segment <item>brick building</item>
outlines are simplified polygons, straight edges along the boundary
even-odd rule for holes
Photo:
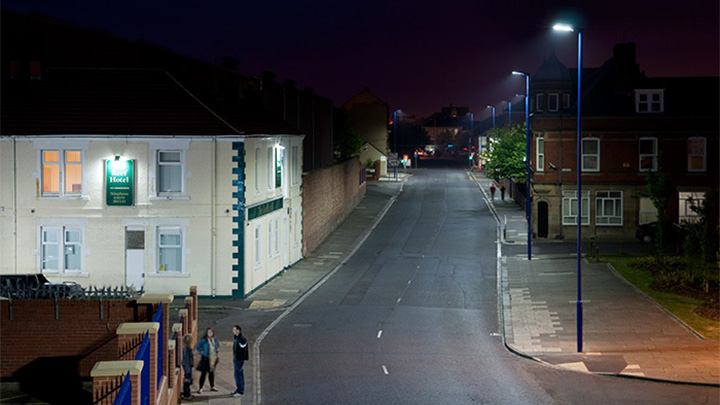
[[[641,195],[647,184],[647,175],[652,172],[667,172],[673,192],[664,216],[673,223],[692,219],[693,213],[688,209],[687,197],[702,198],[706,192],[718,193],[718,149],[719,125],[718,93],[720,81],[718,77],[690,77],[650,78],[641,72],[636,62],[635,43],[624,43],[614,46],[613,57],[597,68],[584,68],[582,73],[582,147],[581,151],[583,238],[601,240],[632,240],[638,225],[654,221],[656,213],[649,199]],[[576,114],[577,70],[565,67],[553,53],[544,62],[531,81],[531,168],[534,172],[532,186],[532,228],[536,238],[576,238],[577,210],[577,153]]]

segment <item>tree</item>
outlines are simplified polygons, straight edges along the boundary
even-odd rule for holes
[[[685,225],[687,233],[686,238],[683,244],[684,252],[688,262],[691,279],[694,279],[694,275],[699,275],[704,281],[705,292],[709,292],[709,283],[711,278],[717,279],[718,277],[716,264],[718,248],[718,240],[713,233],[716,232],[711,220],[712,213],[716,211],[717,197],[717,190],[706,192],[703,199],[696,200],[689,198],[689,207],[697,216],[697,221],[685,221]]]
[[[661,171],[662,156],[659,156],[659,166],[660,168],[658,172],[651,172],[647,177],[647,181],[646,190],[640,194],[651,199],[653,205],[657,211],[657,225],[654,243],[656,248],[656,256],[658,259],[664,256],[665,237],[667,225],[667,221],[665,217],[665,213],[667,208],[667,202],[671,193],[671,189],[667,173]]]
[[[361,133],[355,130],[351,127],[347,116],[347,112],[343,109],[336,109],[334,117],[335,132],[334,143],[334,154],[337,161],[342,161],[354,156],[359,155],[364,141]]]
[[[390,125],[390,137],[388,137],[388,145],[389,149],[399,153],[401,155],[404,153],[412,153],[418,149],[424,149],[424,147],[430,143],[429,135],[426,130],[422,126],[415,123],[407,122],[398,120],[397,124]],[[394,150],[395,143],[397,146],[397,151]],[[392,133],[397,129],[397,134]]]
[[[485,168],[487,175],[495,180],[510,179],[520,181],[526,176],[526,168],[525,161],[526,149],[525,128],[524,125],[514,127],[509,129],[503,128],[493,129],[489,131],[488,149],[483,156],[486,161]]]

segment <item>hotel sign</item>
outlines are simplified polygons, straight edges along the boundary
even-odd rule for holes
[[[106,160],[106,204],[109,206],[132,206],[134,203],[134,160]]]

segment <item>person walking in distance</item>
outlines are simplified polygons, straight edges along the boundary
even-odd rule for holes
[[[209,377],[210,389],[212,391],[218,391],[214,384],[215,370],[218,360],[219,360],[218,353],[220,349],[220,345],[218,340],[215,336],[212,328],[208,327],[203,338],[199,340],[196,347],[196,351],[200,354],[201,358],[198,368],[201,373],[198,394],[202,393],[206,375]]]
[[[494,184],[490,186],[491,199],[493,199],[494,201],[494,199],[496,188]]]
[[[504,185],[500,187],[501,195],[501,200],[503,200],[504,202],[505,196],[505,191],[506,189]]]
[[[244,395],[244,374],[243,367],[244,361],[249,360],[248,340],[242,335],[242,328],[238,325],[233,326],[233,333],[234,337],[233,346],[234,374],[236,385],[236,389],[232,396],[237,397]]]

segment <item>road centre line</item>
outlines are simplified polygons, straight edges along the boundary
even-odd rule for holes
[[[385,375],[389,375],[389,373],[387,367],[384,365],[382,365],[382,369]]]

